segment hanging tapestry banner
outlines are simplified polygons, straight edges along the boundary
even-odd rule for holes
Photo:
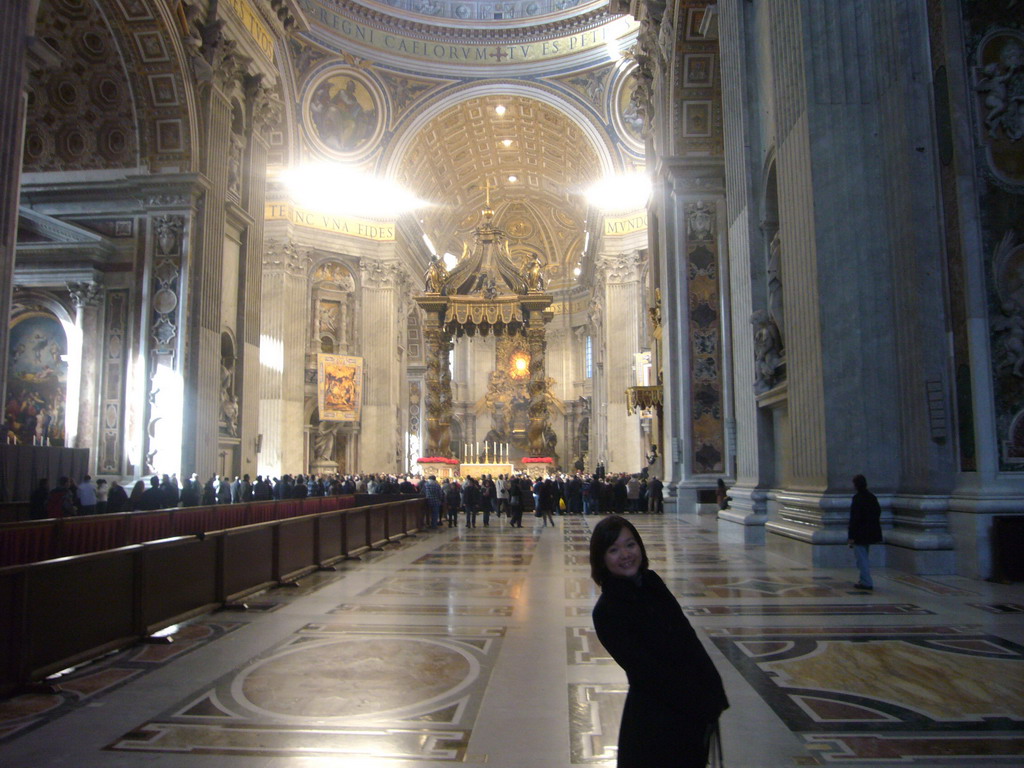
[[[328,354],[318,354],[318,396],[319,416],[321,421],[359,421],[363,382],[363,358],[359,357]]]

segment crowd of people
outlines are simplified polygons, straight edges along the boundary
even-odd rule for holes
[[[152,475],[148,480],[139,480],[129,487],[117,481],[94,480],[86,474],[79,483],[68,477],[60,477],[52,489],[48,478],[40,479],[30,498],[29,507],[30,518],[35,519],[186,507],[362,493],[377,494],[414,494],[418,492],[416,476],[378,474],[321,476],[305,475],[287,475],[271,478],[259,475],[253,480],[249,474],[234,477],[214,475],[203,483],[195,473],[181,482],[175,474]]]
[[[521,527],[523,514],[529,512],[542,519],[545,526],[555,524],[554,516],[567,514],[644,513],[663,514],[663,483],[656,477],[648,478],[639,474],[593,475],[578,472],[571,475],[562,473],[533,478],[523,473],[506,475],[457,478],[445,478],[439,483],[435,476],[429,476],[421,485],[431,511],[431,526],[440,527],[443,519],[449,527],[456,526],[459,512],[465,514],[467,527],[475,527],[479,518],[485,527],[489,526],[491,516],[506,514],[512,527]]]
[[[30,499],[30,517],[34,519],[249,502],[351,494],[421,494],[427,496],[433,510],[436,503],[438,526],[443,515],[449,525],[456,525],[458,513],[465,513],[467,525],[474,528],[479,520],[488,527],[492,515],[507,514],[513,525],[521,525],[523,513],[532,512],[547,525],[554,525],[554,517],[561,514],[663,513],[663,482],[637,474],[575,473],[571,475],[562,473],[534,479],[524,473],[475,477],[421,480],[417,475],[371,474],[264,477],[212,475],[203,483],[195,473],[181,481],[175,474],[154,475],[131,486],[86,475],[78,482],[62,476],[52,488],[47,477],[40,480]]]

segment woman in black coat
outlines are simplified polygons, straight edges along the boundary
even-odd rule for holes
[[[729,706],[720,676],[673,595],[650,566],[642,541],[634,526],[624,517],[613,516],[602,519],[593,531],[590,544],[591,577],[603,589],[592,614],[599,640],[626,673],[630,685],[623,711],[618,744],[618,768],[705,768],[712,742],[717,740],[718,717]]]

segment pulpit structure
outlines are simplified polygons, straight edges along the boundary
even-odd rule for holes
[[[449,354],[458,337],[491,334],[512,338],[526,351],[528,378],[525,389],[527,419],[523,426],[522,442],[524,457],[542,457],[550,455],[549,388],[545,365],[546,327],[552,316],[549,308],[554,298],[545,291],[539,259],[535,256],[524,265],[517,265],[510,252],[505,232],[495,226],[488,193],[482,224],[475,231],[474,249],[465,246],[459,262],[449,272],[436,256],[426,274],[426,290],[415,299],[426,315],[424,330],[427,351],[426,390],[426,442],[423,455],[451,459],[454,453],[451,443],[452,396]]]

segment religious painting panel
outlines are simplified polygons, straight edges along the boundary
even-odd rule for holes
[[[65,436],[64,422],[68,369],[66,358],[68,350],[66,333],[60,321],[52,314],[41,311],[28,311],[15,318],[11,325],[9,335],[7,399],[5,406],[5,425],[22,444],[44,444],[63,445]]]
[[[359,420],[361,407],[363,384],[363,358],[351,356],[324,354],[318,354],[317,359],[318,406],[321,421],[340,421],[353,422]]]
[[[312,80],[307,87],[302,109],[303,121],[307,134],[318,147],[329,154],[347,159],[366,154],[374,148],[385,124],[385,103],[379,90],[364,74],[348,69],[333,69]]]

